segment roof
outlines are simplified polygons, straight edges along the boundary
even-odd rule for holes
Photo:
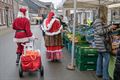
[[[41,3],[45,5],[51,5],[53,3],[51,2],[46,2],[38,1]]]
[[[43,4],[45,5],[52,5],[52,2],[47,2],[45,3]]]
[[[39,1],[39,2],[48,8],[52,7],[50,6],[54,4],[51,2],[45,2]]]
[[[47,8],[43,3],[43,2],[36,0],[29,0],[31,1],[40,7]]]
[[[115,0],[104,0],[100,0],[100,3],[99,0],[77,0],[77,8],[95,8],[99,6],[100,5],[109,5],[114,3],[116,3],[120,2],[120,0],[116,0],[117,1],[115,2]],[[64,8],[73,8],[74,3],[73,0],[66,0],[64,4]]]
[[[34,9],[37,13],[37,11],[39,7],[39,6],[35,4],[30,0],[23,0],[29,5],[27,6],[31,9]]]
[[[24,2],[26,2],[30,8],[37,10],[37,9],[41,7],[44,8],[48,8],[39,1],[37,0],[24,0]]]

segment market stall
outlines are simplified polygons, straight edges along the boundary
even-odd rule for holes
[[[94,31],[92,26],[84,25],[79,25],[75,30],[75,36],[74,41],[75,47],[74,54],[75,62],[77,69],[79,69],[81,71],[96,70],[97,52],[98,53],[96,48],[94,46],[94,41],[93,43],[94,37],[93,35]],[[64,32],[63,40],[64,38],[63,42],[64,40],[64,44],[70,55],[72,54],[72,45],[73,33],[71,32],[66,32],[65,34]]]
[[[120,17],[120,7],[119,9],[120,5],[118,0],[114,1],[115,0],[106,0],[108,1],[104,0],[97,0],[99,1],[95,0],[88,0],[90,1],[86,0],[77,0],[77,6],[76,4],[78,10],[79,9],[83,9],[81,10],[86,9],[94,9],[92,8],[97,9],[98,9],[99,5],[100,4],[108,6],[106,5],[108,5],[110,6],[107,7],[111,9],[111,16],[110,16],[108,11],[108,16],[111,18],[108,19],[108,23],[114,23],[112,22],[117,23],[119,23],[120,22],[119,18],[120,19],[119,15]],[[117,51],[113,49],[114,50],[110,53],[114,53],[111,55],[111,56],[109,68],[109,73],[111,78],[113,78],[113,74],[115,63],[115,57],[116,59],[115,55],[113,57],[113,54],[115,54],[115,52]],[[78,45],[76,45],[76,41],[77,41],[75,38],[75,49],[74,54],[75,52],[75,58],[76,58],[76,53],[80,53],[78,54],[77,55],[78,56],[79,56],[76,60],[76,62],[78,64],[76,64],[79,69],[80,69],[80,63],[83,61],[81,60],[78,61],[77,59],[80,59],[81,58],[81,54],[80,54],[82,50],[80,47],[82,45],[79,46],[79,50],[77,49],[78,47]],[[67,0],[67,1],[64,5],[64,9],[69,10],[73,9],[73,4],[72,0]],[[70,52],[71,48],[70,45],[72,44],[68,44],[71,42],[69,38],[68,37],[65,43],[66,46],[69,52]],[[112,34],[112,37],[117,34],[118,31],[119,33],[119,29],[114,30],[111,34]],[[115,4],[115,8],[113,8],[113,5],[111,5],[108,4],[113,4],[114,3],[118,3],[116,4]],[[111,41],[113,41],[113,38],[111,38]],[[114,44],[113,44],[112,48],[113,48]],[[79,39],[78,42],[79,44]],[[88,70],[90,70],[89,68]],[[116,11],[118,12],[115,12]],[[107,18],[107,15],[106,16]],[[87,39],[86,40],[87,42]]]

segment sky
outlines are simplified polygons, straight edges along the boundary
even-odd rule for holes
[[[61,6],[62,2],[63,1],[65,0],[40,0],[38,1],[48,2],[52,2],[54,5],[56,9],[58,6]]]

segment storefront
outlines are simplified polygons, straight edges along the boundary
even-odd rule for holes
[[[13,0],[8,0],[10,1],[6,0],[2,0],[1,2],[0,0],[0,26],[4,26],[4,25],[8,26],[12,23],[13,19]]]

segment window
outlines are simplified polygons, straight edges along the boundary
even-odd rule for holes
[[[112,18],[113,22],[115,20],[120,20],[120,8],[115,8],[117,9],[113,9],[112,12]]]
[[[3,15],[3,24],[5,24],[5,18],[6,20],[5,15],[5,10],[1,11],[3,12],[2,17]]]
[[[13,19],[12,10],[10,10],[9,15],[9,19],[10,17],[9,23],[12,23]]]
[[[3,1],[6,3],[7,3],[7,0]]]

